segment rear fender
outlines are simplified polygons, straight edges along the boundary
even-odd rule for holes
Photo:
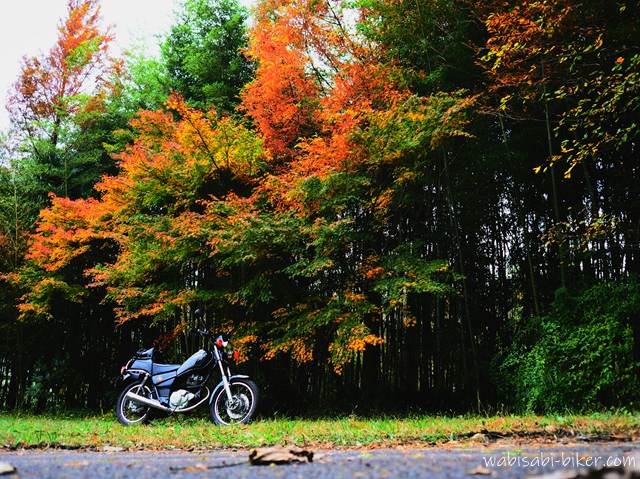
[[[225,382],[221,381],[220,382],[214,389],[209,399],[209,404],[211,404],[218,391],[223,388],[224,388],[224,383]],[[245,375],[234,375],[229,378],[230,383],[232,380],[236,379],[249,379],[249,376]]]
[[[131,370],[126,370],[122,377],[122,382],[126,385],[136,382],[140,382],[147,373],[146,371],[133,369]]]

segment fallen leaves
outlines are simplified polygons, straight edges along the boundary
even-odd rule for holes
[[[618,467],[608,467],[585,469],[564,469],[539,477],[542,479],[640,479],[640,471],[638,468],[617,466]]]
[[[485,443],[485,444],[489,442],[489,437],[485,434],[481,433],[477,433],[472,436],[468,439],[472,442],[479,443]]]
[[[0,475],[6,475],[13,474],[17,472],[15,467],[9,463],[7,462],[0,462]]]
[[[249,460],[252,465],[277,465],[297,463],[309,463],[313,461],[314,452],[293,446],[287,447],[275,447],[257,448],[252,450],[249,456]]]
[[[492,471],[486,467],[482,466],[483,465],[479,465],[467,472],[468,475],[491,475]]]
[[[122,447],[106,445],[102,447],[102,451],[105,452],[120,452],[124,451],[124,448]]]

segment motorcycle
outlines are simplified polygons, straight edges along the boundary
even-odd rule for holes
[[[198,330],[198,333],[206,338],[211,346],[208,350],[200,349],[182,364],[160,364],[155,362],[155,348],[139,351],[120,370],[125,386],[117,399],[116,414],[119,422],[126,426],[148,422],[152,417],[154,410],[170,414],[188,412],[208,403],[212,421],[219,425],[241,424],[249,422],[255,414],[259,395],[257,385],[246,375],[231,375],[229,363],[230,354],[237,360],[237,352],[230,353],[226,351],[228,344],[221,335],[216,338],[207,331]],[[208,386],[215,369],[219,369],[221,380],[211,391]]]

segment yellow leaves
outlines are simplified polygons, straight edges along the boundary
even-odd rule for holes
[[[168,110],[173,110],[179,113],[183,116],[189,113],[189,108],[184,100],[181,96],[174,92],[166,99],[165,104]]]
[[[405,315],[403,319],[403,326],[406,328],[411,328],[417,326],[417,319],[413,316],[409,315]]]
[[[450,269],[450,265],[447,263],[445,263],[436,269],[436,271],[441,273],[446,272],[448,272]]]
[[[571,177],[572,170],[574,169],[577,164],[576,162],[573,162],[570,166],[564,173],[563,175],[564,179],[570,179]]]
[[[39,303],[31,302],[20,302],[17,307],[19,314],[19,319],[24,321],[28,318],[46,318],[50,317],[50,313],[47,306]]]
[[[277,344],[269,343],[263,345],[263,349],[267,349],[263,356],[263,360],[272,360],[278,353],[289,352],[291,356],[298,364],[302,364],[310,362],[313,358],[313,354],[312,350],[305,342],[305,341],[299,338],[293,338],[295,339],[286,340]]]
[[[297,363],[302,364],[310,362],[313,358],[312,349],[302,340],[298,339],[293,341],[291,345],[291,353],[293,358]]]
[[[279,308],[272,312],[272,316],[277,319],[280,319],[285,318],[289,316],[289,312],[287,308]]]
[[[364,352],[368,346],[379,346],[384,344],[384,339],[374,334],[363,324],[358,324],[349,328],[347,327],[339,329],[335,339],[329,346],[329,350],[334,371],[337,375],[341,375],[344,367],[355,355]]]
[[[395,194],[395,190],[391,188],[388,188],[376,198],[374,200],[374,204],[375,208],[378,213],[386,214],[389,210],[393,203],[394,196]]]
[[[394,182],[396,185],[400,186],[414,182],[418,178],[418,174],[416,172],[409,169],[400,169]]]
[[[366,348],[367,345],[377,346],[384,343],[383,339],[373,334],[367,333],[368,329],[363,325],[359,325],[353,328],[352,328],[349,334],[349,341],[347,342],[346,349],[353,352],[363,352]]]
[[[513,95],[509,94],[504,96],[500,99],[500,104],[499,108],[503,111],[506,111],[508,102],[513,98]]]
[[[241,363],[246,362],[249,358],[249,349],[253,344],[257,343],[258,339],[256,335],[250,334],[251,335],[246,335],[233,340],[234,351],[237,351],[238,355],[237,363]]]
[[[372,334],[369,334],[363,337],[358,337],[354,338],[348,343],[347,348],[348,349],[355,352],[363,352],[366,348],[367,345],[372,345],[374,346],[383,344],[384,340],[381,338]]]
[[[568,148],[566,144],[564,142],[561,146],[561,153],[569,153],[575,150],[574,148]]]
[[[234,342],[243,345],[252,344],[258,341],[256,340],[258,339],[256,335],[250,334],[251,335],[246,335],[242,337],[235,339]]]
[[[364,300],[365,300],[365,295],[361,293],[353,293],[349,292],[345,294],[345,299],[352,302],[360,302]]]
[[[596,50],[602,47],[603,43],[602,34],[599,34],[594,44],[594,47]]]
[[[414,111],[410,111],[406,116],[407,120],[419,122],[424,121],[428,118],[427,117],[423,112]]]

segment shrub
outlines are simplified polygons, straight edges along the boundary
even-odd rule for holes
[[[640,284],[634,278],[616,282],[604,282],[573,294],[564,289],[558,290],[551,311],[545,315],[514,321],[514,341],[497,360],[497,371],[503,397],[519,410],[534,412],[556,412],[566,410],[581,411],[638,404],[640,327]]]

